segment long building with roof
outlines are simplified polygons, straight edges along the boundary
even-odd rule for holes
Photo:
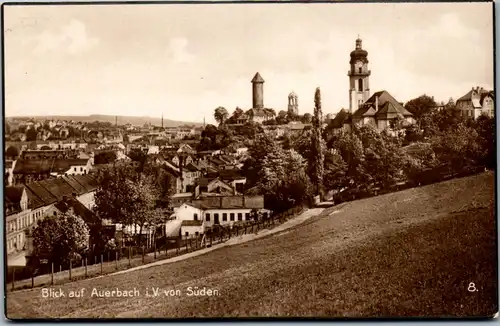
[[[79,202],[80,211],[87,210],[86,214],[90,211],[94,205],[94,195],[97,188],[97,182],[91,175],[69,175],[63,177],[32,182],[24,185],[5,187],[5,209],[4,213],[5,217],[8,263],[19,257],[24,258],[27,247],[27,235],[31,233],[38,221],[46,217],[48,213],[52,212],[58,204],[71,198]]]

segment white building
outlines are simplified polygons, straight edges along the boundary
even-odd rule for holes
[[[202,234],[209,227],[216,225],[233,225],[234,223],[247,221],[251,219],[252,210],[265,211],[264,206],[264,200],[263,196],[222,196],[218,197],[207,197],[202,199],[189,201],[183,204],[174,211],[174,219],[180,226],[180,234],[183,236],[188,236],[194,233]]]

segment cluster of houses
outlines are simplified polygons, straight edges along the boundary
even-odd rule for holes
[[[163,231],[166,237],[185,237],[201,235],[215,225],[231,225],[248,221],[260,214],[264,215],[272,213],[264,209],[264,197],[244,195],[246,179],[240,170],[247,156],[247,148],[242,146],[230,151],[218,150],[198,151],[194,149],[204,128],[188,125],[172,128],[156,128],[150,125],[139,128],[128,125],[98,130],[88,130],[82,123],[77,123],[78,128],[86,132],[86,139],[58,141],[46,141],[43,135],[35,142],[24,142],[22,137],[14,137],[18,142],[6,141],[5,180],[5,205],[8,264],[17,264],[16,259],[23,256],[29,248],[29,237],[37,221],[47,216],[53,216],[71,210],[90,223],[96,215],[92,211],[97,183],[91,172],[98,168],[93,159],[103,151],[115,151],[117,160],[129,161],[129,156],[133,150],[143,151],[150,160],[161,166],[171,176],[173,193],[170,202],[170,208]],[[363,49],[359,38],[350,60],[349,82],[350,106],[348,110],[343,109],[336,115],[327,114],[324,124],[338,130],[349,129],[354,125],[372,125],[379,130],[391,130],[396,119],[407,125],[415,123],[413,115],[387,91],[379,91],[370,96],[367,51]],[[288,135],[301,133],[312,125],[295,121],[282,125],[264,123],[275,118],[275,111],[264,106],[263,88],[264,80],[258,72],[252,80],[252,107],[231,121],[233,127],[241,126],[250,121],[263,124],[264,132],[278,138]],[[494,92],[475,87],[456,101],[456,107],[465,116],[476,118],[483,114],[494,116]],[[68,124],[49,121],[40,132],[55,130],[60,133],[69,128]],[[298,116],[298,96],[292,92],[289,96],[288,114]],[[137,229],[132,226],[123,227],[116,224],[116,228],[132,234]],[[9,157],[9,146],[14,146],[20,150],[15,156]],[[42,124],[29,121],[27,128],[41,129]],[[149,235],[150,230],[143,230]]]
[[[44,149],[24,150],[5,167],[6,187],[7,252],[9,264],[23,264],[24,258],[30,251],[30,235],[37,222],[45,217],[63,213],[70,209],[86,221],[93,221],[96,214],[92,211],[97,182],[92,172],[97,169],[92,157],[101,150],[113,150],[126,156],[127,149],[123,144],[97,148],[87,158],[85,149],[73,146],[63,147],[64,149]],[[175,238],[202,234],[215,224],[229,225],[250,220],[253,212],[269,213],[264,209],[264,200],[262,196],[243,196],[246,180],[240,170],[246,154],[245,148],[241,148],[233,154],[228,154],[221,151],[197,151],[187,143],[182,143],[175,146],[152,146],[142,148],[147,155],[148,159],[162,166],[171,177],[173,193],[169,213],[165,217],[168,221],[163,229],[167,237]],[[133,233],[138,230],[132,226],[124,227],[115,224],[117,232]],[[147,235],[150,243],[152,230],[146,229],[142,231]]]

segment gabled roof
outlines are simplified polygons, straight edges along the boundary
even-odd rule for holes
[[[67,183],[74,189],[76,194],[79,195],[86,193],[85,188],[82,184],[81,184],[72,176],[63,176],[62,179]]]
[[[351,114],[344,109],[341,109],[336,115],[334,119],[332,121],[331,119],[330,126],[332,126],[334,128],[341,128],[345,125],[343,124],[351,123]]]
[[[253,78],[251,82],[254,83],[262,83],[266,82],[264,80],[259,73],[258,71]]]
[[[80,217],[88,224],[94,224],[99,222],[99,220],[95,214],[76,199],[71,197],[69,197],[57,202],[54,207],[63,213],[67,212],[71,209],[73,210],[74,214]]]
[[[195,164],[191,163],[190,163],[184,167],[184,169],[190,172],[198,172],[200,171],[200,167],[199,169]]]
[[[65,172],[73,166],[82,166],[87,165],[89,159],[64,159],[53,158],[49,159],[40,159],[18,160],[14,169],[14,174],[27,174],[50,173],[54,172],[61,173]]]
[[[486,89],[477,88],[473,90],[472,91],[472,89],[463,96],[458,99],[457,102],[462,101],[471,101],[472,99],[472,97],[473,91],[480,93],[481,97],[489,95],[493,97],[494,92],[486,90]]]
[[[26,192],[28,197],[28,204],[29,208],[34,209],[36,209],[45,206],[44,202],[28,188],[26,188]]]
[[[63,196],[67,196],[70,195],[75,192],[73,188],[66,182],[61,178],[53,178],[55,179],[45,180],[39,181],[39,184],[52,194],[58,200],[62,200]]]
[[[22,197],[24,191],[24,187],[20,186],[9,186],[5,187],[5,199],[8,200],[13,203],[19,203]]]
[[[382,107],[379,107],[379,111],[376,113],[376,117],[379,118],[387,119],[391,119],[399,116],[403,118],[404,116],[394,105],[394,104],[390,102],[386,102]]]
[[[26,185],[27,188],[43,202],[43,206],[46,206],[55,203],[58,199],[53,195],[38,182],[33,182],[35,183],[30,183]]]
[[[391,94],[384,90],[374,93],[355,113],[354,111],[353,117],[358,118],[358,119],[367,116],[373,116],[371,109],[374,110],[377,104],[377,97],[378,99],[378,105],[379,111],[374,115],[377,117],[384,117],[386,113],[378,113],[384,108],[391,111],[395,110],[403,116],[412,116],[412,114],[404,108],[402,104],[398,102]],[[388,106],[384,106],[388,102],[392,104]]]

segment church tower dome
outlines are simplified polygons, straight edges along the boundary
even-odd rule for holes
[[[367,60],[368,53],[366,50],[362,49],[362,40],[358,37],[356,40],[356,44],[355,49],[350,53],[351,61],[350,59],[350,64],[354,64],[356,61],[360,60],[365,63],[368,63],[368,58]]]

